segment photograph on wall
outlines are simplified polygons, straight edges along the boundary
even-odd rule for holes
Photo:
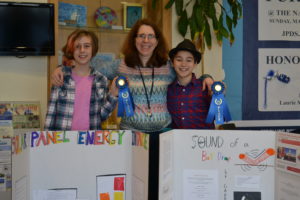
[[[0,120],[12,120],[12,105],[9,103],[0,103]]]
[[[61,2],[59,2],[58,11],[58,22],[60,25],[73,26],[77,26],[81,27],[86,26],[87,22],[87,7],[85,6],[67,3]]]
[[[300,58],[299,49],[293,48],[259,48],[258,51],[259,64],[258,69],[258,107],[259,111],[300,111],[300,70],[299,66],[300,62]]]
[[[97,189],[97,200],[125,200],[126,194],[126,175],[124,174],[110,174],[108,175],[100,175],[96,177]]]
[[[138,20],[143,18],[144,14],[143,6],[142,4],[128,3],[124,3],[124,11],[123,9],[124,15],[124,29],[126,30],[130,30]]]
[[[12,137],[13,135],[13,127],[12,123],[13,113],[12,115],[13,111],[12,104],[7,102],[0,102],[0,138]]]
[[[13,128],[16,129],[25,129],[40,128],[40,104],[37,102],[29,103],[31,102],[20,102],[16,103],[13,103]]]

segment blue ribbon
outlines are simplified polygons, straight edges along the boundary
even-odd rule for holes
[[[283,83],[288,84],[290,81],[290,77],[285,74],[279,74],[277,71],[276,74],[274,70],[269,70],[268,75],[264,77],[265,81],[264,88],[264,104],[263,106],[265,110],[267,107],[267,89],[268,81],[272,80],[274,77],[278,79],[277,80]]]
[[[134,105],[133,101],[132,96],[128,88],[128,84],[125,77],[121,76],[116,80],[116,84],[119,89],[118,102],[118,111],[117,115],[120,117],[126,115],[126,117],[130,117],[134,115]]]
[[[215,118],[215,124],[224,124],[224,121],[229,121],[231,120],[231,116],[229,111],[227,103],[223,94],[223,92],[225,88],[224,84],[221,82],[214,82],[214,85],[213,83],[212,87],[213,94],[210,106],[206,120],[206,123],[212,123]]]

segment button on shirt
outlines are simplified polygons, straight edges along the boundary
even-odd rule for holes
[[[215,124],[206,124],[205,122],[209,108],[210,104],[211,98],[208,94],[208,90],[202,91],[202,79],[197,79],[193,73],[192,81],[186,86],[181,86],[177,80],[168,86],[167,101],[168,110],[172,117],[172,128],[179,129],[213,129]]]

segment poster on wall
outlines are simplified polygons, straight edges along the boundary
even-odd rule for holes
[[[300,62],[300,49],[292,48],[260,48],[258,51],[259,62],[258,71],[258,93],[259,111],[300,111],[300,70],[299,66]]]
[[[0,138],[12,137],[13,135],[12,119],[13,113],[12,115],[13,111],[12,104],[7,102],[0,102]]]
[[[278,1],[258,0],[258,4],[259,40],[277,40],[296,41],[300,41],[300,1]]]
[[[287,40],[283,38],[274,37],[279,31],[268,25],[259,24],[264,20],[259,13],[265,13],[269,10],[279,13],[283,10],[289,10],[295,14],[294,10],[299,9],[300,1],[250,0],[252,1],[243,1],[243,60],[242,113],[242,121],[258,121],[260,125],[259,129],[270,130],[294,130],[299,129],[300,123],[299,98],[299,90],[296,86],[299,72],[296,68],[297,64],[299,66],[299,54],[296,53],[300,48],[300,40]],[[299,24],[293,23],[286,26],[286,30],[292,30],[289,28],[299,29]],[[262,11],[262,5],[269,5],[269,7],[264,6],[264,11]],[[253,126],[248,126],[247,129],[253,129]],[[287,8],[282,9],[283,3]],[[265,35],[263,40],[260,35]],[[270,5],[277,5],[274,8]]]
[[[16,102],[14,103],[13,104],[13,128],[16,129],[36,129],[40,128],[40,107],[39,103],[21,102]]]
[[[4,192],[10,190],[12,186],[12,179],[11,174],[12,176],[11,169],[11,139],[9,138],[2,138],[4,139],[0,139],[0,192]]]

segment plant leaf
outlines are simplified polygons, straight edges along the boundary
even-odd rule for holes
[[[180,34],[184,37],[185,37],[187,31],[188,23],[189,25],[188,20],[188,19],[186,10],[184,10],[183,9],[182,14],[179,18],[178,23],[178,30]]]
[[[226,24],[229,30],[231,31],[232,29],[232,22],[231,18],[227,15],[226,16]]]
[[[175,0],[175,6],[177,15],[180,16],[183,14],[183,0]]]
[[[219,45],[220,47],[222,45],[222,41],[223,37],[221,33],[222,32],[217,32],[216,34],[217,42]]]
[[[229,33],[225,27],[223,25],[220,30],[220,33],[223,37],[228,38],[229,37]]]
[[[210,26],[206,18],[205,22],[205,26],[204,35],[205,41],[207,45],[207,46],[210,50],[212,45],[211,37]]]
[[[217,18],[216,17],[215,15],[212,19],[213,24],[213,28],[216,33],[219,29],[219,23]]]
[[[176,0],[169,0],[169,2],[165,5],[165,9],[167,9],[171,8],[175,1]],[[157,0],[153,0],[155,1]]]
[[[195,36],[196,33],[198,28],[196,20],[196,15],[195,17],[194,11],[193,13],[189,20],[188,19],[189,23],[190,31],[192,40],[194,40]]]
[[[195,14],[195,18],[197,25],[197,30],[200,32],[204,32],[205,24],[204,22],[203,7],[200,6],[196,6],[194,10],[193,8],[194,16]]]
[[[152,0],[152,8],[155,9],[157,0]]]
[[[230,45],[232,45],[234,43],[235,39],[235,37],[231,31],[230,34]]]

